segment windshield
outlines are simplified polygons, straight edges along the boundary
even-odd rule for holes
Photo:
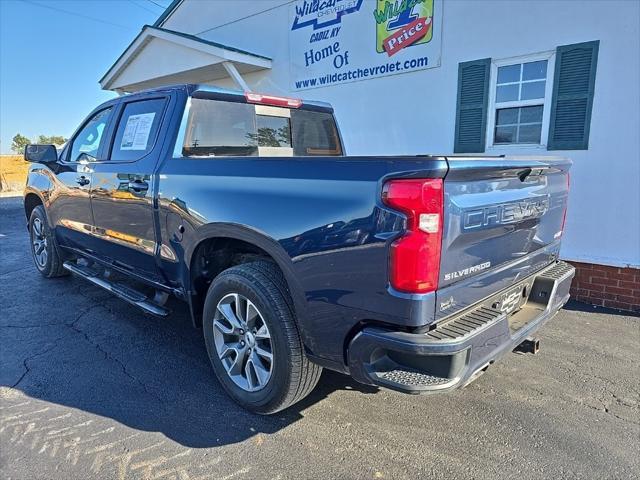
[[[183,156],[199,157],[222,156],[275,156],[339,156],[343,154],[334,118],[330,113],[272,107],[264,108],[251,104],[192,98],[187,123],[182,151]],[[261,114],[255,114],[258,108]]]

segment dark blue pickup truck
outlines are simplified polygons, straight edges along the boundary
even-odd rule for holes
[[[167,299],[171,294],[187,302],[195,326],[203,329],[205,342],[216,376],[230,396],[247,409],[264,414],[277,412],[304,398],[316,385],[323,367],[349,374],[360,382],[408,393],[445,392],[469,383],[507,351],[537,351],[536,330],[567,302],[574,269],[558,259],[568,197],[570,161],[559,158],[532,158],[439,156],[347,157],[329,104],[192,85],[178,85],[119,97],[101,105],[90,114],[60,153],[52,145],[29,145],[24,158],[31,163],[24,198],[35,266],[47,278],[73,273],[153,315],[168,316]]]

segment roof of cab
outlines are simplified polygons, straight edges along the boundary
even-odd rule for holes
[[[163,93],[177,90],[186,92],[188,96],[240,102],[246,102],[245,92],[240,90],[228,89],[209,85],[197,84],[175,84],[143,90],[126,95],[119,98],[125,98],[131,96],[146,95],[154,93]],[[333,107],[329,103],[320,101],[302,100],[302,105],[300,108],[306,110],[312,110],[329,112],[333,112]]]

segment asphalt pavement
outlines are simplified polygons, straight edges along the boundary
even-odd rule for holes
[[[0,477],[6,479],[157,479],[180,480],[211,479],[347,479],[640,478],[640,318],[570,302],[540,333],[542,351],[536,356],[511,354],[466,388],[446,395],[410,396],[360,385],[348,377],[325,371],[316,390],[304,402],[270,418],[248,414],[227,398],[211,371],[201,332],[192,327],[185,306],[176,301],[170,305],[174,313],[164,321],[149,317],[96,287],[73,277],[49,280],[40,277],[31,260],[21,199],[1,198],[0,207]]]

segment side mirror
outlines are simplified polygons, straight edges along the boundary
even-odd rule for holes
[[[46,145],[30,144],[25,147],[24,158],[25,161],[33,163],[40,163],[47,164],[56,163],[58,159],[58,154],[55,145]]]

